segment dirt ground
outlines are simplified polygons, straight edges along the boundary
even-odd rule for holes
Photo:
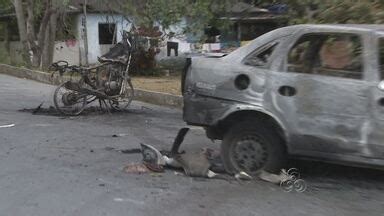
[[[135,88],[147,90],[173,94],[174,95],[181,95],[181,83],[180,85],[181,79],[182,78],[174,76],[170,76],[168,77],[133,77],[132,80],[134,87]]]

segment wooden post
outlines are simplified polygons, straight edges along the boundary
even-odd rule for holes
[[[87,29],[87,0],[84,0],[83,9],[83,11],[84,19],[82,23],[83,23],[84,38],[83,37],[84,43],[85,60],[85,62],[86,66],[87,65],[89,64],[88,59],[88,46]]]
[[[237,38],[241,45],[241,24],[239,21],[237,24]]]

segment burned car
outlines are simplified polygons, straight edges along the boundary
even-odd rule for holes
[[[218,58],[201,57],[188,59],[183,76],[182,87],[184,100],[183,117],[188,124],[205,127],[208,138],[222,140],[222,157],[226,170],[231,173],[242,171],[254,174],[262,170],[275,172],[285,165],[287,156],[301,157],[357,165],[384,167],[384,73],[384,25],[298,25],[281,28],[268,33],[256,39],[226,56]]]

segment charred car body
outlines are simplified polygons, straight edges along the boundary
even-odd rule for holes
[[[183,95],[184,99],[183,118],[189,124],[205,127],[209,138],[222,140],[222,156],[226,169],[232,173],[240,170],[255,173],[263,169],[269,171],[278,171],[284,163],[287,155],[308,157],[337,162],[346,162],[350,164],[384,166],[384,82],[384,67],[384,25],[299,25],[282,28],[263,35],[250,43],[221,58],[196,58],[188,59],[186,69],[183,75]]]

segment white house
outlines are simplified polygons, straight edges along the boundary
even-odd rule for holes
[[[55,45],[54,61],[61,60],[66,60],[71,64],[93,64],[98,62],[97,58],[109,51],[110,47],[117,42],[121,40],[123,30],[128,30],[131,28],[131,24],[124,16],[113,13],[107,9],[105,5],[100,5],[100,1],[91,1],[87,7],[85,16],[83,9],[82,1],[78,0],[74,0],[69,3],[69,8],[72,10],[69,12],[72,22],[72,31],[75,37],[72,39],[65,39],[62,41],[57,41]]]

